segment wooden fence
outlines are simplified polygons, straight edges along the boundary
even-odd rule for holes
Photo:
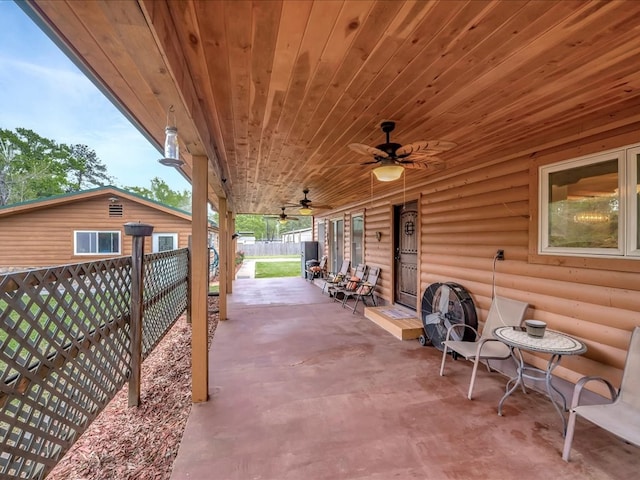
[[[291,255],[301,255],[301,244],[288,242],[283,243],[275,242],[257,242],[253,244],[238,245],[237,250],[242,252],[248,256],[268,256]]]
[[[131,257],[121,257],[101,261],[0,275],[0,478],[43,479],[52,468],[128,380],[139,366],[134,359],[131,336],[133,275]],[[142,313],[142,357],[146,357],[185,310],[187,302],[189,258],[187,249],[146,255],[143,260],[144,281],[141,287],[143,302],[134,308]]]

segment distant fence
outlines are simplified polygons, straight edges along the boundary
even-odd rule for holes
[[[267,256],[290,255],[301,255],[301,247],[300,243],[295,243],[287,242],[283,243],[277,242],[257,242],[253,244],[238,245],[237,250],[245,253],[245,255],[252,256]]]
[[[127,381],[132,372],[131,318],[132,261],[129,256],[99,261],[9,274],[0,276],[0,478],[43,479]],[[185,310],[187,301],[189,257],[187,248],[144,256],[144,268],[142,336],[142,356],[146,357]]]

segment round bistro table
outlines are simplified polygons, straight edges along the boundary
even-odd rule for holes
[[[563,355],[576,355],[583,354],[587,349],[586,345],[581,341],[561,332],[546,329],[543,337],[533,337],[527,334],[525,327],[502,326],[493,330],[493,336],[500,341],[509,346],[511,354],[517,365],[516,376],[508,381],[506,387],[506,392],[499,402],[498,409],[498,415],[502,415],[502,407],[506,399],[520,386],[526,394],[524,379],[529,379],[535,381],[545,381],[546,388],[548,396],[562,420],[564,436],[566,432],[567,421],[564,414],[567,410],[566,400],[564,396],[552,383],[552,372],[559,365]],[[522,351],[538,352],[551,355],[545,370],[525,364]]]

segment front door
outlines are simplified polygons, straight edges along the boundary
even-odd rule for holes
[[[394,236],[395,254],[394,282],[395,288],[395,302],[415,310],[417,305],[417,287],[418,281],[417,277],[418,271],[417,267],[418,247],[418,221],[417,200],[394,207],[394,216],[395,232]]]

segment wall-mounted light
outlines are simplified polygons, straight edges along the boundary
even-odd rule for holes
[[[109,199],[108,199],[110,203],[114,203],[118,202],[119,199],[116,197],[109,197]]]
[[[380,231],[376,231],[375,234],[375,236],[378,242],[380,242],[382,237],[382,232]]]
[[[174,113],[174,108],[172,104],[169,108],[167,115],[167,125],[165,129],[165,134],[164,157],[159,160],[162,165],[180,168],[184,163],[179,156],[178,131],[175,119],[175,113],[170,121],[170,114]]]

